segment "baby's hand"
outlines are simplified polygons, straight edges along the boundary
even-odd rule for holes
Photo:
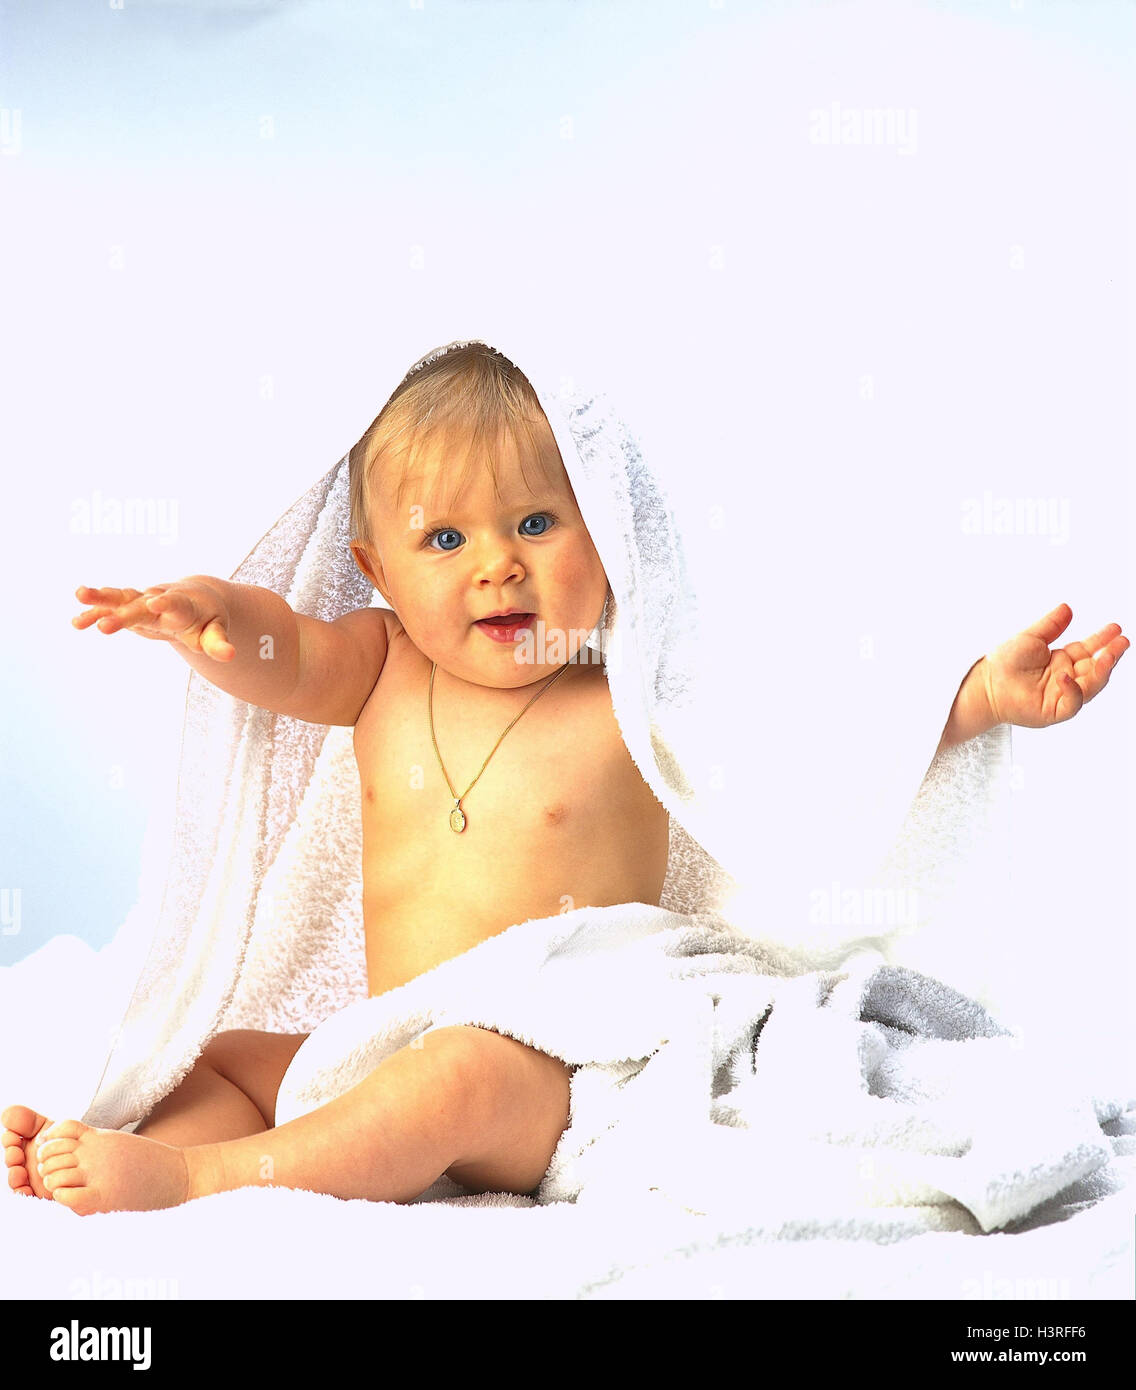
[[[1039,728],[1068,720],[1105,687],[1112,670],[1130,644],[1117,623],[1110,624],[1088,638],[1051,652],[1049,647],[1069,624],[1073,611],[1064,603],[1030,627],[996,648],[986,659],[986,688],[992,714],[997,722]]]
[[[96,623],[100,631],[109,634],[125,628],[151,639],[179,642],[188,649],[224,662],[232,660],[237,653],[228,639],[230,616],[221,594],[213,587],[197,579],[184,579],[172,583],[155,585],[145,590],[80,587],[74,592],[79,602],[93,605],[71,621],[80,631]]]

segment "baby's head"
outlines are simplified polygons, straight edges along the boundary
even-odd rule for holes
[[[471,683],[501,688],[527,686],[574,657],[601,616],[607,589],[607,577],[578,507],[551,428],[530,383],[513,363],[485,344],[473,343],[448,351],[407,376],[350,454],[352,552],[357,564],[397,614],[413,644],[445,670]],[[528,614],[527,634],[482,621],[503,612]]]

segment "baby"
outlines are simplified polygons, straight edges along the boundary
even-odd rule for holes
[[[362,800],[364,929],[369,994],[383,994],[520,922],[578,907],[660,902],[668,855],[668,817],[632,761],[615,721],[605,671],[585,641],[601,620],[609,585],[538,400],[522,373],[491,349],[480,343],[451,351],[407,378],[351,454],[354,561],[391,607],[359,609],[330,624],[301,615],[268,590],[199,575],[145,590],[80,587],[77,629],[128,630],[172,644],[195,670],[239,700],[318,724],[352,726]],[[438,1027],[387,1058],[351,1090],[317,1109],[274,1128],[276,1100],[284,1074],[306,1036],[236,1030],[214,1036],[187,1077],[130,1134],[47,1117],[15,1105],[1,1115],[10,1187],[80,1212],[161,1208],[262,1181],[267,1157],[275,1184],[345,1197],[409,1202],[444,1174],[469,1191],[531,1192],[540,1184],[568,1120],[570,1071],[560,1060],[485,1027]],[[1115,623],[1059,651],[1049,649],[1073,616],[1063,605],[974,665],[957,693],[939,748],[952,746],[1003,722],[1037,728],[1068,719],[1100,691],[1129,643]]]

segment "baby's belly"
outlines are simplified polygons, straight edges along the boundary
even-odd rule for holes
[[[514,847],[504,852],[494,847],[502,842],[481,837],[481,846],[442,827],[453,844],[430,833],[398,837],[402,843],[364,854],[364,915],[369,991],[372,996],[392,989],[513,925],[589,906],[601,907],[623,902],[659,902],[666,865],[666,814],[651,826],[623,827],[623,834],[596,835],[593,821],[590,833],[577,836],[554,825],[546,831],[510,841]]]
[[[468,894],[453,897],[433,892],[420,892],[412,902],[380,894],[371,895],[364,901],[364,910],[369,994],[373,996],[394,988],[469,949],[515,923],[548,916],[560,910],[541,901],[531,905],[498,900],[486,902]]]

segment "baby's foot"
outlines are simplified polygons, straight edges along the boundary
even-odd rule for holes
[[[9,1187],[18,1194],[51,1199],[51,1193],[45,1189],[43,1179],[37,1170],[39,1135],[51,1123],[45,1117],[25,1106],[10,1106],[0,1114],[0,1122],[4,1127],[0,1140],[3,1144]]]
[[[175,1206],[190,1197],[187,1165],[181,1149],[142,1136],[94,1128],[72,1118],[52,1124],[24,1109],[22,1114],[32,1117],[37,1144],[34,1164],[45,1195],[80,1215],[121,1210],[148,1210]],[[11,1131],[19,1134],[20,1107],[14,1107],[2,1116]]]

